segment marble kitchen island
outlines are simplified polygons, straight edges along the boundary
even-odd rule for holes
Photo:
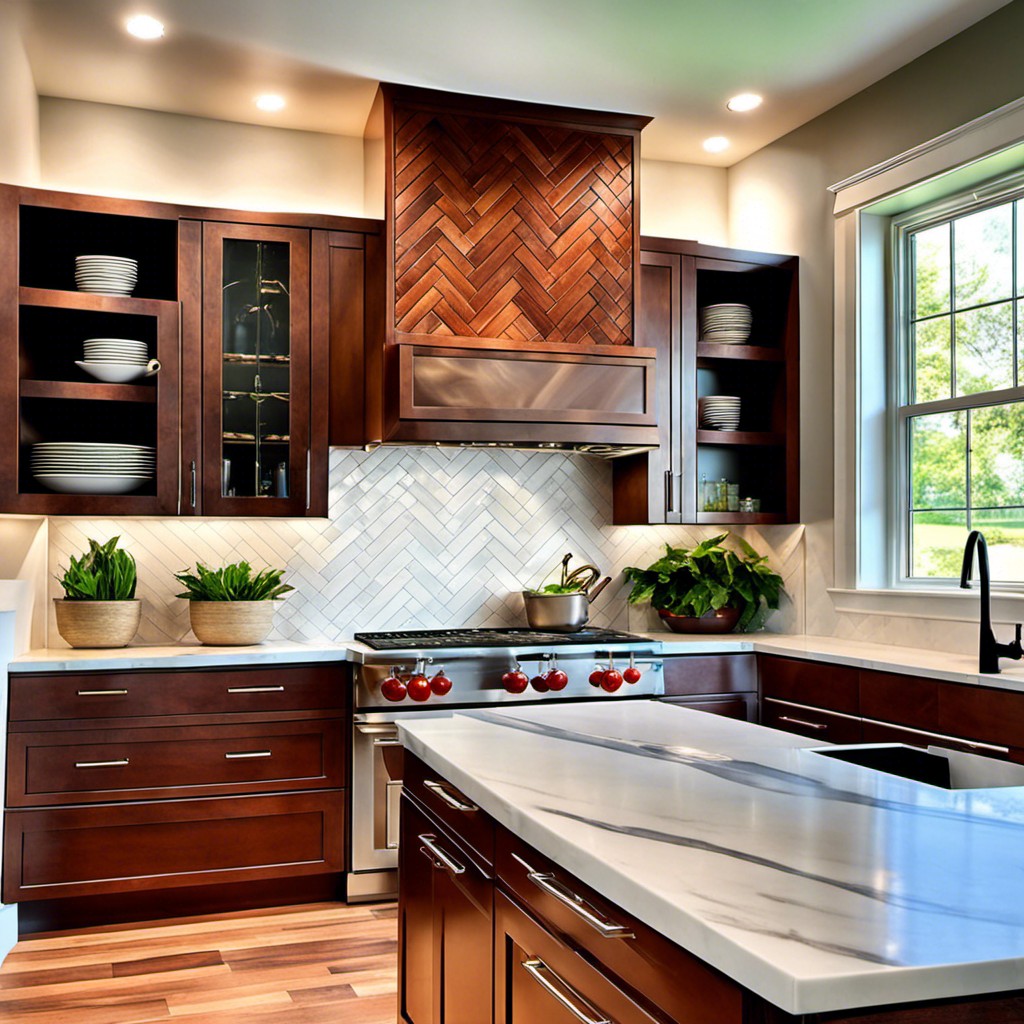
[[[774,730],[651,701],[465,712],[449,718],[402,722],[400,736],[408,749],[503,826],[602,896],[781,1010],[798,1015],[1011,992],[1024,987],[1024,788],[947,791],[845,763],[812,752],[821,743]],[[898,1016],[892,1020],[1015,1020],[1017,1016]]]

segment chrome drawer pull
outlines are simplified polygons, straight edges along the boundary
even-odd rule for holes
[[[372,741],[373,747],[399,747],[403,746],[402,741],[396,738],[380,737],[375,737]]]
[[[534,980],[538,983],[582,1024],[614,1024],[609,1018],[602,1016],[574,989],[539,959],[528,959],[520,964]]]
[[[91,696],[128,695],[128,689],[107,689],[103,690],[76,690],[78,696]]]
[[[818,731],[824,731],[828,729],[828,723],[817,723],[792,717],[779,715],[779,721]]]
[[[428,835],[421,835],[417,838],[424,845],[420,847],[420,852],[435,862],[435,867],[439,866],[444,868],[454,875],[465,874],[466,868],[453,859],[434,843],[436,837]]]
[[[130,763],[128,758],[102,761],[95,761],[75,762],[75,769],[101,768],[122,766],[126,766]]]
[[[558,880],[553,874],[535,871],[519,857],[513,854],[514,859],[527,868],[527,876],[528,880],[564,905],[606,938],[635,938],[635,934],[629,927],[618,924],[601,914],[589,903]]]
[[[446,804],[453,809],[464,812],[474,812],[479,809],[476,805],[460,800],[449,792],[439,783],[435,781],[424,781],[424,787],[435,794]]]
[[[227,759],[248,759],[272,757],[272,750],[257,750],[259,751],[235,752],[227,752],[223,755]]]
[[[226,688],[228,693],[258,693],[283,692],[285,688],[283,685],[269,685],[267,686],[253,686],[231,687]]]

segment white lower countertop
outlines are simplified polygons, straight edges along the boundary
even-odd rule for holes
[[[471,711],[443,719],[402,718],[399,735],[407,747],[505,826],[598,892],[748,988],[789,1013],[809,1013],[1024,988],[1024,788],[946,791],[813,754],[814,740],[652,701]]]

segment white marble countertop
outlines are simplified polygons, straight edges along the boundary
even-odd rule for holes
[[[806,1013],[1009,990],[1024,986],[1024,788],[946,791],[832,760],[808,750],[815,742],[779,731],[653,702],[519,708],[459,713],[448,719],[402,719],[399,735],[410,749],[508,828],[580,879],[685,948],[789,1013]]]

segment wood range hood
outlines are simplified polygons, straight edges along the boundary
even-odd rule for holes
[[[385,233],[382,345],[367,353],[368,379],[380,383],[380,394],[367,396],[371,434],[385,444],[508,447],[575,450],[608,457],[657,447],[653,350],[633,347],[640,263],[637,182],[640,131],[650,118],[457,95],[421,88],[382,84],[367,126],[367,148],[383,162]]]

